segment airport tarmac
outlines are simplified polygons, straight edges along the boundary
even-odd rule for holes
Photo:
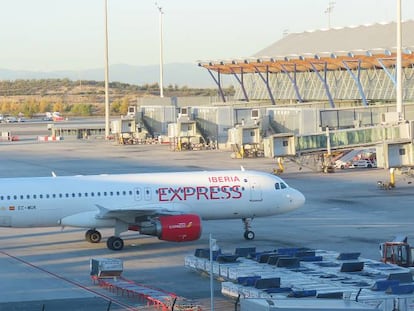
[[[119,252],[109,251],[105,243],[91,244],[84,241],[84,229],[66,228],[46,228],[24,229],[0,228],[0,310],[28,310],[30,306],[46,305],[46,310],[54,310],[54,306],[60,303],[59,310],[74,310],[74,302],[86,306],[90,303],[97,308],[87,310],[107,310],[107,299],[117,300],[122,305],[112,304],[111,310],[126,310],[125,305],[140,306],[137,302],[102,289],[92,283],[89,273],[89,259],[100,257],[121,258],[124,262],[124,277],[139,283],[169,291],[189,299],[194,299],[208,310],[210,306],[210,289],[209,278],[184,268],[184,256],[193,252],[197,248],[207,248],[210,233],[224,252],[232,252],[237,247],[255,247],[259,250],[269,250],[279,247],[305,247],[350,252],[361,252],[361,256],[373,259],[379,259],[378,244],[398,234],[405,234],[414,241],[414,184],[410,178],[397,176],[397,187],[392,190],[380,190],[377,186],[377,180],[387,181],[390,177],[387,171],[380,169],[356,169],[342,170],[329,174],[319,173],[291,162],[286,162],[286,170],[281,177],[290,185],[303,192],[307,200],[303,207],[291,213],[262,219],[255,219],[252,224],[257,237],[252,241],[244,241],[242,221],[238,220],[204,222],[201,240],[182,244],[165,242],[152,237],[140,236],[134,233],[125,234],[125,248]],[[169,150],[169,145],[132,145],[124,146],[100,140],[71,140],[55,142],[38,142],[34,140],[23,140],[19,142],[0,142],[1,165],[0,177],[47,176],[53,174],[66,175],[224,169],[255,169],[270,172],[277,166],[275,160],[266,158],[231,159],[229,151],[218,150],[174,152]],[[215,281],[214,294],[217,305],[215,310],[234,310],[233,302],[220,296],[220,283]],[[102,230],[104,241],[113,231]],[[99,297],[99,303],[93,304],[94,297]]]

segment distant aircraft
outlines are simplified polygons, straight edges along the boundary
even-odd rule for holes
[[[284,213],[298,208],[304,204],[305,198],[301,192],[288,186],[281,178],[267,173],[255,171],[220,171],[130,174],[106,175],[72,176],[36,177],[32,178],[8,178],[0,179],[0,227],[33,227],[70,226],[90,229],[85,234],[86,240],[92,243],[101,242],[101,234],[96,228],[114,228],[114,235],[108,238],[107,247],[112,250],[122,250],[125,244],[119,234],[131,229],[145,235],[157,236],[160,240],[179,242],[197,240],[201,234],[201,220],[230,219],[242,219],[244,226],[244,238],[251,241],[255,236],[250,224],[253,218],[269,216]]]

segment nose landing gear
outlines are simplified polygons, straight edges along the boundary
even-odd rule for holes
[[[251,229],[251,221],[254,219],[252,218],[242,218],[242,220],[244,224],[244,230],[245,228],[244,234],[244,238],[247,240],[253,240],[255,238],[255,234]]]

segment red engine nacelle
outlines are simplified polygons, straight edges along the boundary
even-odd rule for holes
[[[184,215],[161,216],[157,218],[159,219],[153,221],[150,226],[130,226],[129,230],[139,231],[142,234],[157,236],[161,240],[173,242],[178,242],[193,241],[199,239],[201,235],[201,220],[198,215],[190,214],[182,214]]]
[[[163,216],[159,217],[162,229],[161,235],[158,236],[162,240],[176,242],[191,241],[198,240],[201,235],[201,220],[198,215],[186,214],[187,215],[167,216]]]

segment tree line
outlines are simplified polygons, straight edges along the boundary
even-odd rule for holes
[[[28,117],[49,111],[59,111],[67,115],[82,116],[102,115],[104,113],[105,83],[101,81],[80,80],[74,81],[67,79],[18,79],[12,81],[6,80],[0,81],[0,113],[4,114],[15,115],[19,114]],[[110,82],[109,87],[111,113],[116,114],[126,114],[129,104],[135,104],[138,97],[149,96],[158,96],[160,91],[158,83],[139,85],[135,85],[118,82]],[[168,97],[203,96],[217,96],[217,89],[190,88],[186,86],[168,85],[164,90],[164,96]],[[225,88],[225,93],[229,95],[234,95],[234,87]]]

